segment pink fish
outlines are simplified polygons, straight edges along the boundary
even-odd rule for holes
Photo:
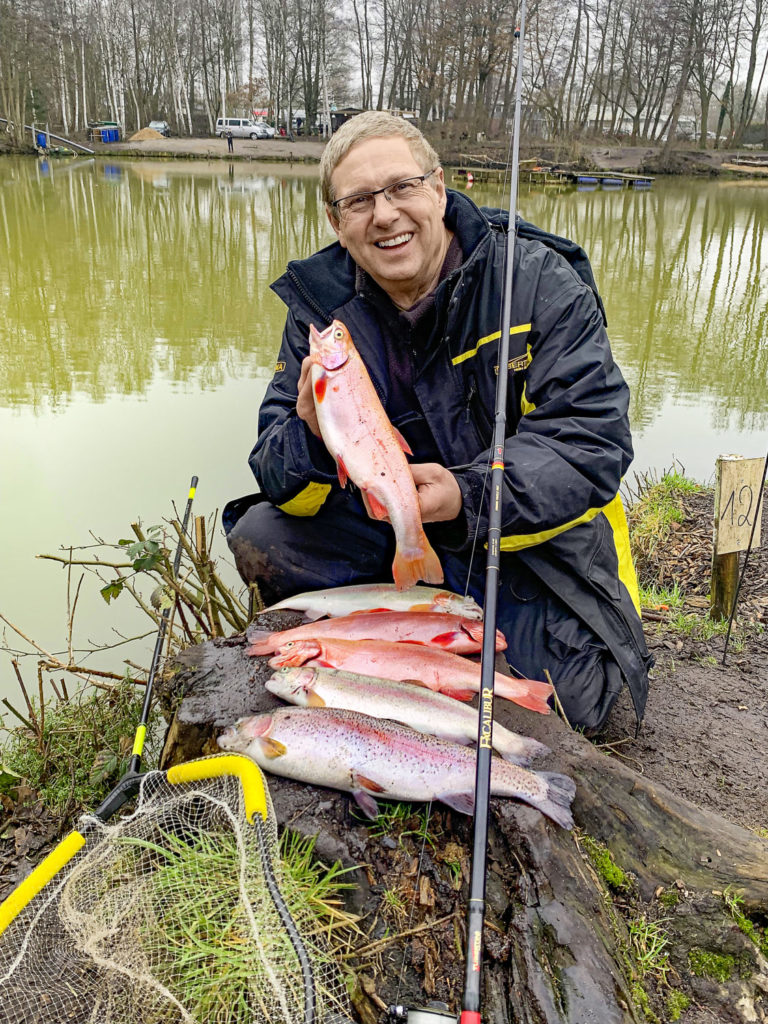
[[[461,700],[468,700],[480,690],[481,674],[480,665],[450,652],[426,646],[379,641],[323,640],[288,641],[279,647],[278,653],[268,662],[271,667],[308,665],[327,667],[403,681],[412,681]],[[533,680],[512,678],[495,672],[495,690],[498,695],[528,709],[544,714],[551,713],[546,699],[553,693],[551,684]]]
[[[378,612],[360,613],[301,625],[291,629],[271,633],[250,628],[247,635],[252,642],[246,653],[252,655],[260,655],[273,652],[284,643],[304,639],[331,638],[353,640],[373,639],[433,646],[459,654],[470,654],[480,652],[482,646],[483,626],[481,622],[456,615],[424,612]],[[496,651],[503,651],[507,645],[504,635],[496,630]]]
[[[339,480],[343,488],[350,478],[359,488],[368,513],[373,519],[388,519],[394,528],[397,546],[392,569],[396,588],[403,590],[422,580],[431,583],[442,583],[442,567],[423,530],[418,494],[403,451],[412,454],[406,442],[388,419],[365,366],[344,324],[335,319],[329,328],[321,332],[310,325],[310,351],[314,399],[319,427],[324,443],[336,462]]]

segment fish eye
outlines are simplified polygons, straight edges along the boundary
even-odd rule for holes
[[[343,331],[339,328],[337,328],[334,332],[334,336],[337,340],[341,340],[343,337]]]

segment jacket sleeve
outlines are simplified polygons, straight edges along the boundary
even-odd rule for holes
[[[262,491],[273,504],[281,505],[293,499],[313,483],[332,484],[337,478],[334,462],[322,441],[314,435],[296,413],[298,386],[302,360],[309,353],[308,326],[299,321],[293,312],[289,310],[275,373],[260,408],[258,423],[258,440],[249,457],[249,463]]]
[[[521,409],[508,412],[502,516],[502,549],[515,550],[537,544],[597,515],[615,496],[633,455],[628,415],[629,390],[613,359],[603,319],[592,292],[562,259],[548,251],[534,280],[535,296],[531,313],[530,359],[520,400]],[[456,473],[463,497],[468,543],[475,534],[488,535],[488,492],[486,477],[490,454],[486,450],[468,467]],[[516,393],[510,376],[509,398]]]

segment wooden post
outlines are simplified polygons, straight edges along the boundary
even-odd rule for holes
[[[710,616],[716,620],[723,620],[731,615],[738,586],[739,552],[747,549],[752,536],[752,547],[760,547],[760,521],[754,517],[758,514],[763,459],[746,459],[739,456],[729,455],[718,458],[716,471],[714,541],[710,597],[711,596]]]

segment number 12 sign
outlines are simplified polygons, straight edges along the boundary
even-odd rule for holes
[[[762,508],[760,491],[764,465],[763,458],[748,459],[733,455],[719,457],[717,461],[715,500],[715,531],[714,546],[716,556],[748,549],[754,525],[753,548],[760,547],[760,515]]]

